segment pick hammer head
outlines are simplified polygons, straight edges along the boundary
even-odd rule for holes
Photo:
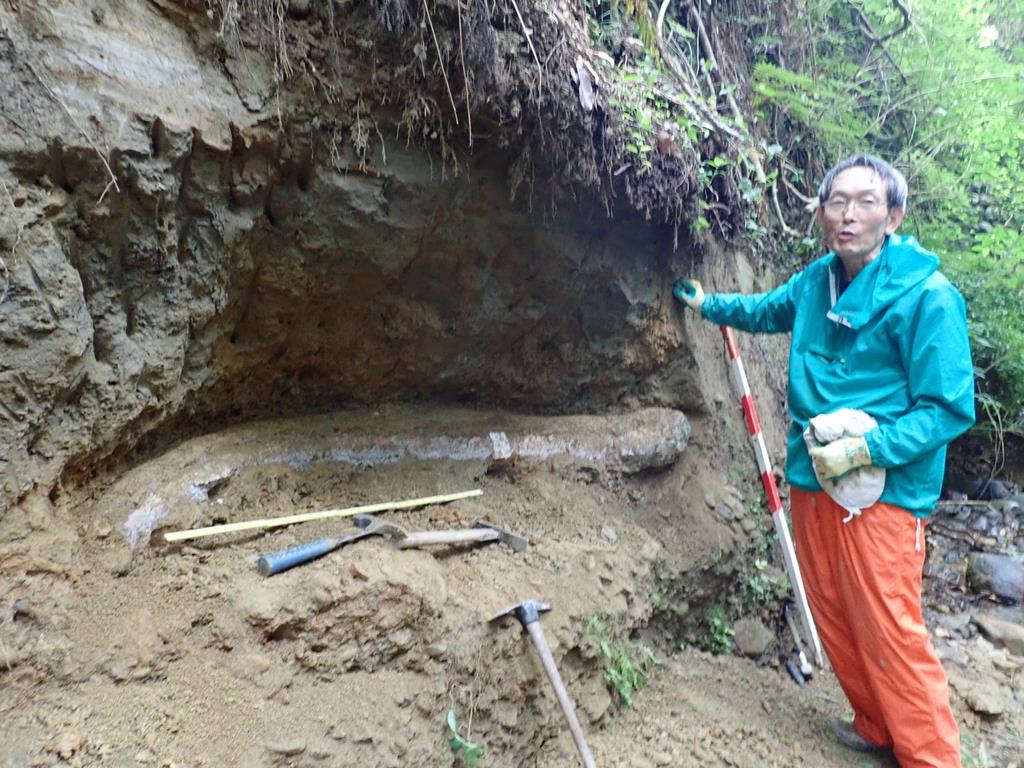
[[[497,540],[509,546],[517,553],[522,553],[527,549],[528,543],[527,539],[489,523],[479,520],[474,523],[474,528],[483,529],[488,529],[497,532]]]
[[[402,528],[394,524],[370,515],[358,515],[353,518],[353,523],[367,535],[384,535],[399,538],[403,537],[408,533]]]
[[[532,599],[528,599],[512,605],[498,613],[489,619],[489,623],[498,622],[510,615],[514,615],[520,622],[524,628],[533,623],[539,620],[539,613],[551,611],[551,606]]]

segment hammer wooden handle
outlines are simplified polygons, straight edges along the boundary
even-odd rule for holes
[[[539,621],[533,621],[525,625],[540,657],[546,673],[553,687],[560,706],[565,717],[584,768],[596,768],[596,764],[587,744],[573,706],[542,631]]]
[[[493,529],[481,528],[452,531],[429,531],[408,533],[403,537],[395,540],[394,544],[398,549],[416,548],[421,546],[462,543],[482,542],[499,540],[501,533]]]

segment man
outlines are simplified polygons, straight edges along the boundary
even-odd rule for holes
[[[922,529],[941,491],[947,444],[974,423],[973,376],[963,298],[938,270],[938,259],[911,238],[894,235],[906,211],[907,186],[902,174],[878,158],[860,155],[843,161],[828,172],[820,187],[817,218],[831,251],[768,294],[704,294],[698,281],[678,281],[674,295],[710,321],[750,332],[792,332],[788,400],[792,425],[788,436],[787,469],[797,554],[812,611],[825,649],[855,714],[852,724],[834,720],[829,723],[843,745],[864,751],[892,751],[903,768],[961,766],[959,736],[949,701],[946,677],[927,635],[921,611],[921,580],[925,555]],[[854,518],[823,491],[817,477],[828,480],[869,465],[886,469],[881,499]],[[811,419],[844,408],[861,410],[877,420],[877,427],[809,450],[802,435]]]

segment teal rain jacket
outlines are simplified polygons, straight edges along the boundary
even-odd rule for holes
[[[839,295],[840,258],[831,252],[768,293],[708,295],[702,307],[704,318],[748,332],[792,332],[788,400],[792,423],[788,436],[786,480],[792,485],[805,490],[820,491],[802,435],[811,417],[845,407],[863,410],[875,418],[880,426],[865,435],[873,464],[888,469],[882,501],[905,508],[917,517],[929,516],[941,492],[947,444],[974,424],[973,368],[970,354],[964,300],[938,269],[939,261],[913,238],[892,235],[879,253]]]

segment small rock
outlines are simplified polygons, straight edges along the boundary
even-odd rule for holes
[[[424,649],[424,651],[428,657],[435,659],[444,656],[447,650],[446,646],[442,643],[430,643]]]
[[[706,493],[704,498],[705,502],[709,509],[713,509],[717,506],[717,502],[714,495],[710,492]]]
[[[306,740],[299,738],[289,738],[264,744],[266,750],[271,753],[286,756],[293,756],[301,754],[306,751]]]
[[[322,612],[328,609],[334,605],[335,601],[334,595],[330,589],[323,586],[319,586],[313,590],[310,599],[312,607],[318,612]]]
[[[235,668],[239,676],[244,679],[255,682],[260,675],[270,669],[272,665],[271,659],[262,653],[247,653],[239,656],[235,662]]]
[[[733,521],[733,512],[727,506],[723,505],[719,505],[714,508],[714,513],[721,518],[726,521]]]
[[[734,624],[734,641],[737,648],[743,655],[753,658],[760,657],[770,646],[775,639],[773,633],[765,627],[763,623],[755,619],[741,619]]]
[[[752,517],[744,517],[740,519],[740,525],[745,534],[752,534],[757,528],[757,523]]]
[[[580,708],[592,725],[600,721],[612,705],[612,698],[602,677],[595,677],[586,685],[580,696],[579,703]]]
[[[990,526],[989,519],[984,515],[978,515],[971,523],[969,527],[970,530],[976,532],[986,532]]]
[[[518,709],[511,701],[499,701],[496,705],[494,713],[494,717],[498,724],[505,728],[510,730],[514,728],[518,722]]]
[[[103,557],[103,567],[107,572],[116,577],[122,577],[126,575],[130,572],[132,564],[133,556],[132,550],[126,546],[119,545],[114,549],[106,553]]]
[[[667,766],[673,763],[671,754],[664,752],[658,752],[653,755],[653,759],[656,766]]]
[[[370,577],[368,573],[362,565],[357,562],[352,562],[350,565],[350,571],[353,577],[361,581],[368,581]]]
[[[978,615],[973,618],[982,633],[996,646],[1005,648],[1014,655],[1024,656],[1024,627],[991,616]]]
[[[63,759],[68,760],[86,744],[86,738],[82,734],[76,731],[66,731],[59,736],[52,751],[59,755]]]
[[[976,682],[961,692],[963,699],[973,711],[979,714],[989,716],[998,716],[1004,713],[1006,706],[1006,698],[999,686],[990,679],[986,678]]]
[[[116,682],[125,682],[131,678],[132,670],[131,666],[123,663],[114,662],[108,669],[109,676]]]
[[[26,619],[31,619],[35,617],[33,612],[28,602],[22,599],[16,599],[11,605],[11,617],[13,620]]]
[[[949,645],[941,645],[936,651],[939,658],[944,664],[954,665],[966,670],[969,665],[969,657],[963,650]]]
[[[601,528],[600,536],[610,543],[616,543],[618,540],[618,536],[614,529],[609,526],[605,526]]]
[[[656,541],[648,541],[641,549],[639,556],[642,561],[650,563],[654,563],[657,560],[662,548],[660,544]]]
[[[695,745],[691,751],[692,756],[701,764],[710,765],[717,762],[717,757],[704,748],[700,745]]]

